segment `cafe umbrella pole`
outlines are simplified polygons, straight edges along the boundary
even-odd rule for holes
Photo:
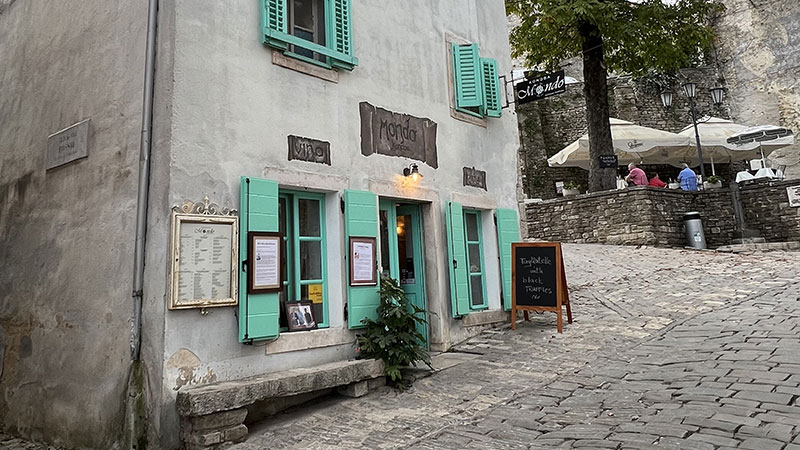
[[[702,150],[697,123],[696,113],[694,101],[694,95],[693,91],[691,96],[688,93],[688,88],[687,91],[687,96],[689,96],[689,100],[691,115],[695,133],[696,142],[698,158],[702,180],[705,182],[706,180],[704,169],[704,163],[702,154]]]

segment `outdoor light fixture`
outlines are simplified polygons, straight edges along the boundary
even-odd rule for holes
[[[682,87],[687,97],[691,99],[694,99],[696,94],[696,84],[694,83],[688,82],[684,84],[683,83]]]
[[[721,104],[723,100],[724,88],[720,87],[715,87],[710,89],[711,97],[712,95],[712,100],[715,105],[719,105]]]
[[[698,159],[702,179],[705,180],[705,173],[703,165],[702,147],[701,146],[699,134],[697,127],[697,119],[694,98],[695,100],[697,84],[690,82],[682,84],[682,89],[689,100],[689,104],[693,126],[694,126]],[[724,88],[720,87],[715,87],[710,89],[712,100],[715,105],[721,105],[723,98]],[[673,94],[670,91],[666,90],[660,93],[662,103],[665,108],[671,107]]]
[[[422,174],[419,171],[418,165],[416,163],[412,163],[409,167],[403,169],[403,175],[410,178],[415,182],[422,178]]]
[[[672,104],[673,93],[667,90],[660,93],[662,103],[665,108],[670,108]]]

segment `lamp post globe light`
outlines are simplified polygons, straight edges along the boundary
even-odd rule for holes
[[[705,177],[704,164],[697,123],[695,104],[696,91],[697,85],[691,82],[687,82],[682,85],[682,89],[689,100],[690,111],[696,139],[696,144],[701,175],[702,180],[705,181]],[[720,87],[715,87],[710,89],[712,100],[715,105],[721,105],[723,98],[724,88]],[[662,103],[665,108],[670,108],[672,104],[672,99],[673,95],[671,91],[664,91],[660,94]]]

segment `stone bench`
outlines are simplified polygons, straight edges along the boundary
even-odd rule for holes
[[[248,430],[244,422],[248,412],[247,407],[256,403],[335,388],[343,395],[354,397],[366,395],[370,389],[385,384],[383,361],[369,359],[337,362],[308,368],[302,368],[256,376],[239,380],[220,382],[186,389],[178,392],[176,403],[181,423],[181,437],[187,450],[213,449],[225,444],[243,441],[247,436]]]

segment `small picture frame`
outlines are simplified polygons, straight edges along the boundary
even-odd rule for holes
[[[289,331],[303,331],[315,329],[317,328],[317,323],[313,312],[312,301],[303,300],[302,301],[286,302],[285,305],[285,312]]]
[[[377,285],[376,237],[350,237],[349,242],[349,273],[350,271],[349,284],[352,286],[373,286]]]
[[[252,294],[258,294],[280,292],[283,287],[284,276],[283,271],[283,239],[281,234],[277,232],[270,232],[250,231],[248,235],[248,242],[247,293]]]

